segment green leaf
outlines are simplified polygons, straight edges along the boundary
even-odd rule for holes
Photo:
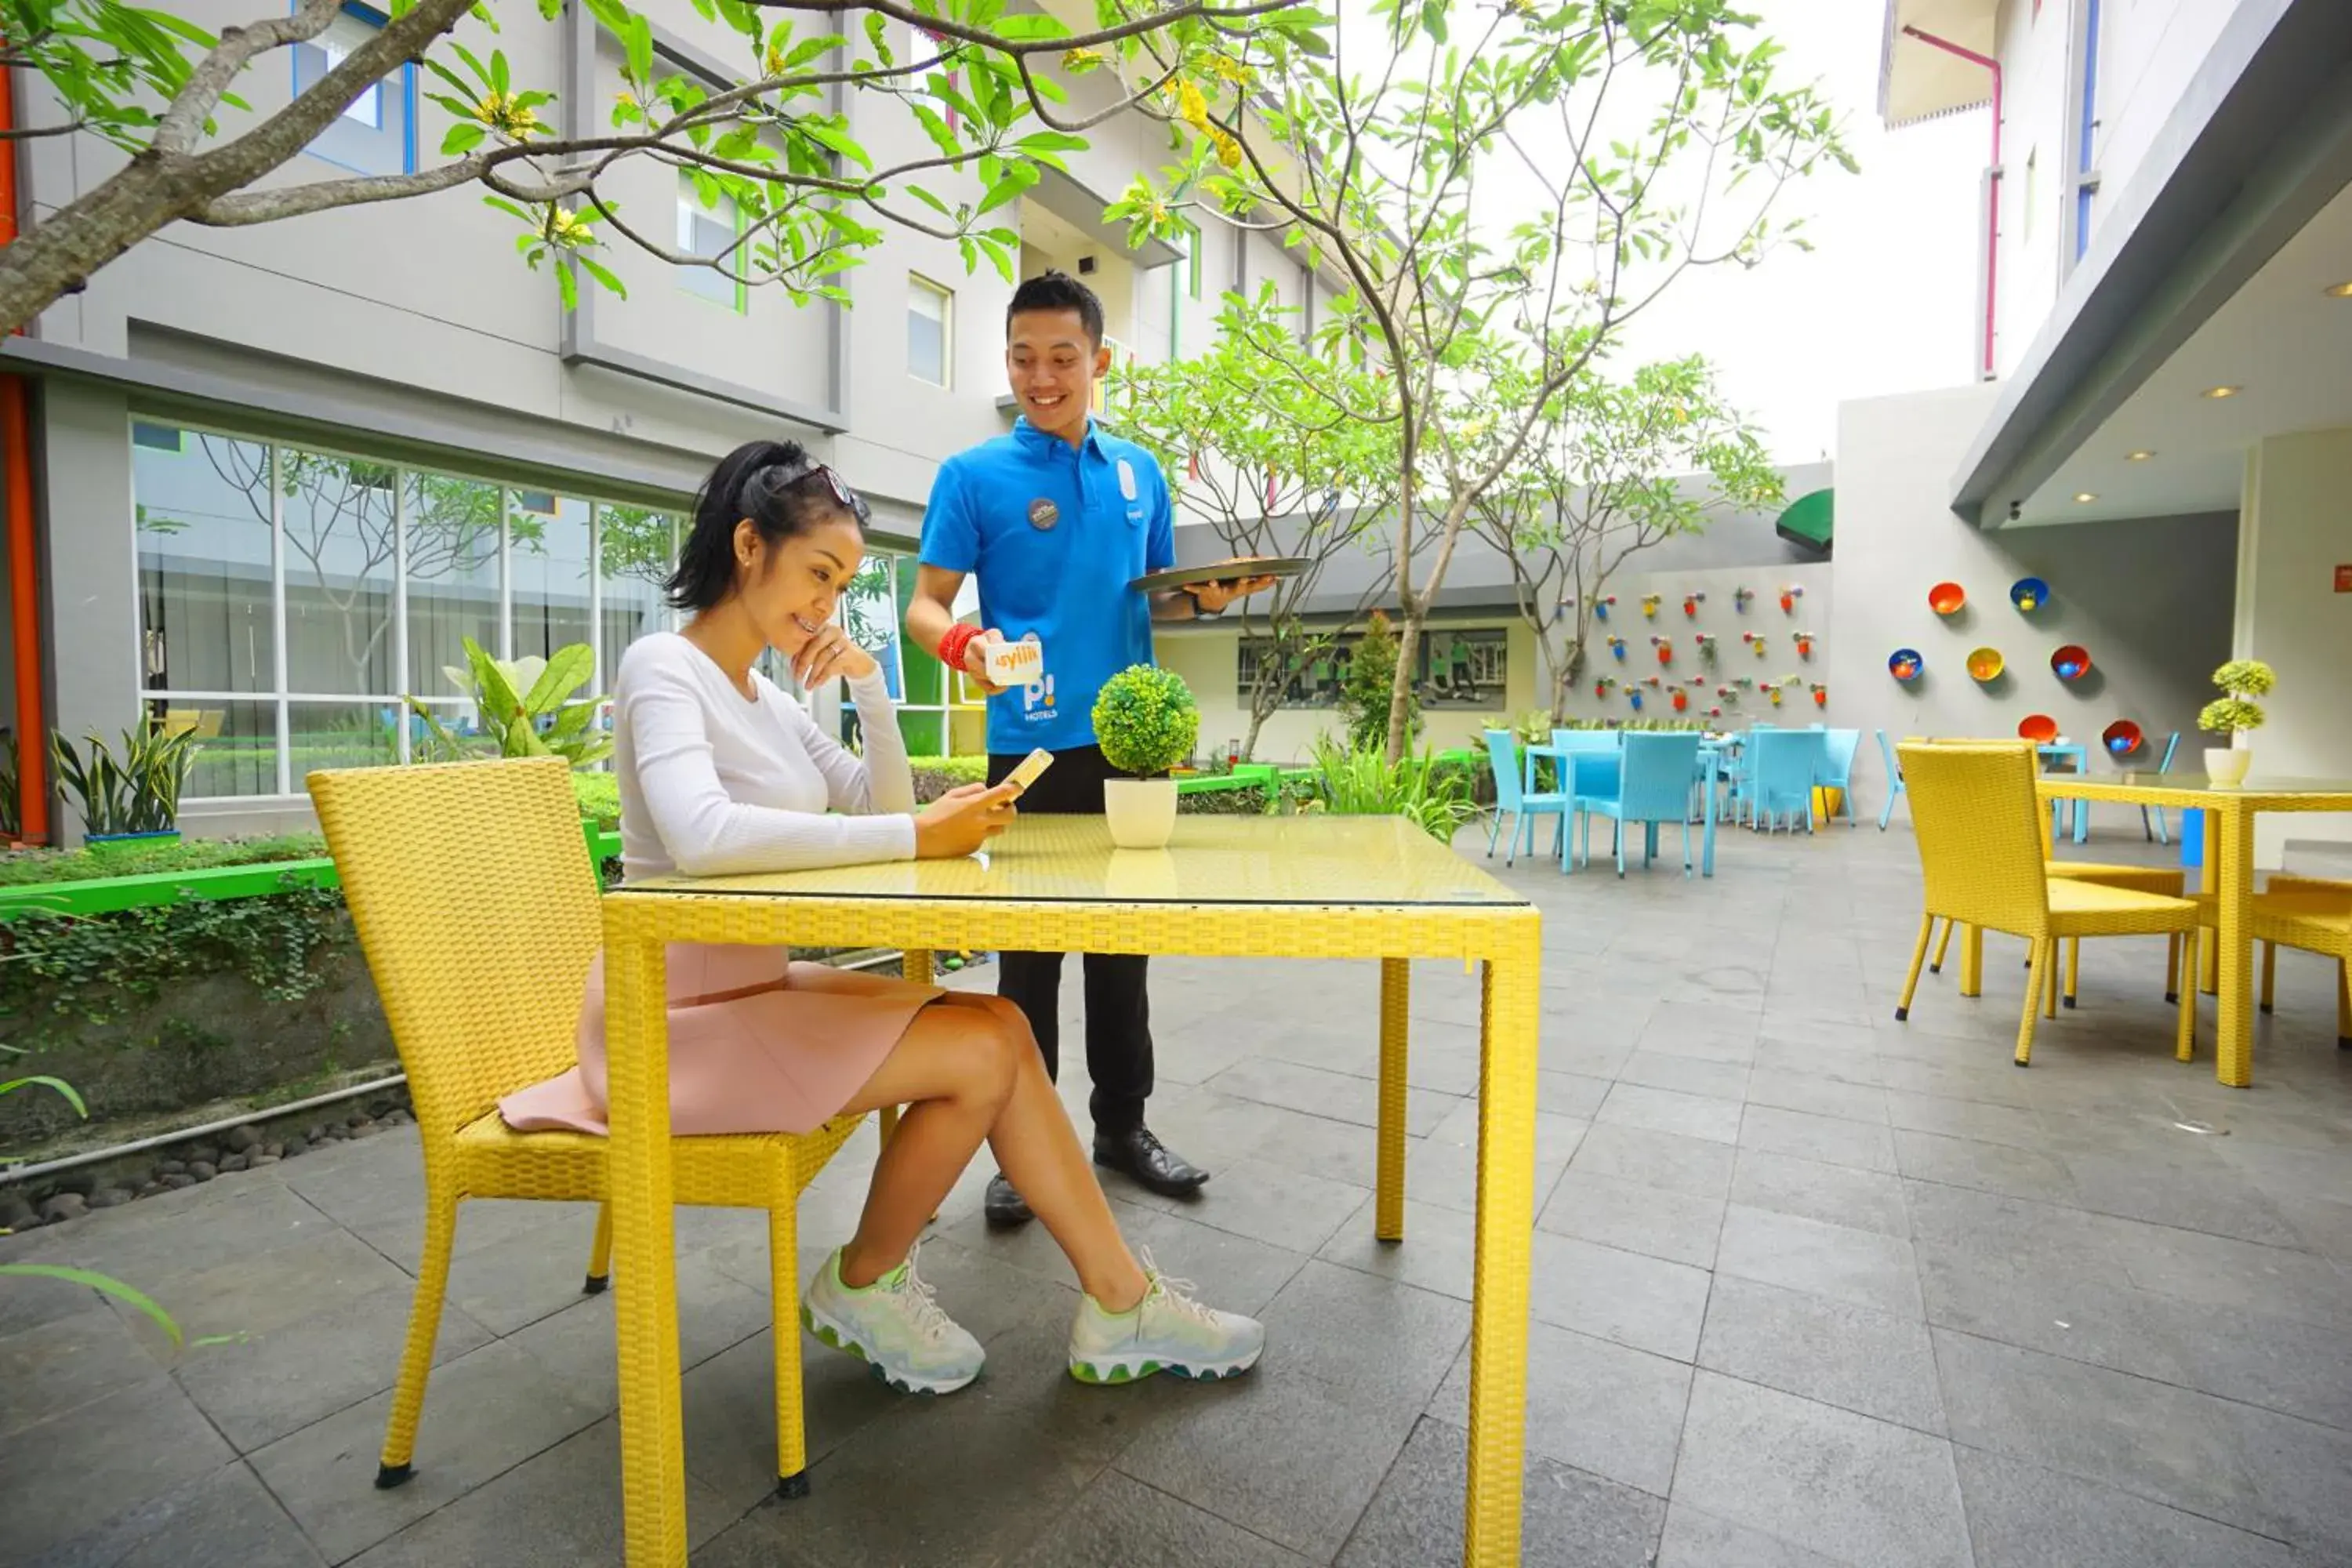
[[[558,257],[555,268],[559,288],[559,295],[562,307],[566,311],[576,310],[578,302],[578,283],[572,257]]]
[[[122,1300],[154,1320],[176,1347],[184,1343],[184,1334],[174,1320],[155,1301],[131,1286],[106,1275],[81,1268],[58,1265],[0,1263],[0,1276],[53,1279],[81,1285]]]
[[[523,701],[523,708],[532,715],[548,714],[593,677],[594,655],[590,644],[580,643],[565,646],[551,656]]]
[[[86,1119],[89,1115],[85,1102],[71,1085],[61,1079],[45,1075],[36,1075],[0,1083],[0,1096],[28,1086],[37,1086],[48,1088],[66,1099],[79,1115]]]
[[[625,286],[620,279],[604,266],[584,254],[573,256],[573,260],[601,286],[617,298],[625,300],[628,297]]]
[[[470,152],[483,142],[488,134],[487,128],[478,122],[460,122],[451,126],[442,143],[441,153],[444,157],[453,157]]]
[[[630,76],[639,81],[649,79],[653,73],[653,42],[649,24],[643,16],[630,15],[619,33],[625,47]]]

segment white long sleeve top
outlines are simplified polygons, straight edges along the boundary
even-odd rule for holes
[[[848,684],[865,740],[863,759],[824,732],[800,704],[754,670],[755,698],[747,700],[707,653],[680,635],[658,632],[635,640],[624,655],[615,687],[615,763],[621,800],[624,872],[631,879],[673,873],[709,876],[820,868],[913,858],[915,795],[909,763],[885,681],[879,673]]]

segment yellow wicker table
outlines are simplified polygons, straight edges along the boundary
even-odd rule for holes
[[[2200,775],[2126,773],[2105,777],[2045,776],[2036,786],[2044,802],[2060,799],[2161,806],[2206,812],[2202,889],[2217,895],[2217,1079],[2226,1086],[2247,1087],[2251,1081],[2253,999],[2251,909],[2254,890],[2254,816],[2263,812],[2352,812],[2352,780],[2271,777],[2256,773],[2238,787],[2217,787]],[[1963,954],[1962,991],[1972,995],[1978,988],[1980,939],[1973,932]]]
[[[1531,1241],[1540,923],[1535,908],[1400,818],[1184,816],[1165,851],[1115,850],[1098,816],[1024,819],[978,858],[713,879],[665,879],[635,884],[604,899],[613,1207],[626,1562],[635,1568],[684,1568],[687,1537],[673,1247],[664,942],[903,948],[911,975],[927,977],[932,951],[1035,950],[1171,955],[1379,959],[1381,966],[1376,1235],[1402,1240],[1409,962],[1416,958],[1483,963],[1482,1063],[1465,1562],[1475,1568],[1518,1563]]]

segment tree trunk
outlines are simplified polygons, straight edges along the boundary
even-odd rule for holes
[[[1425,622],[1425,598],[1418,595],[1408,598],[1405,616],[1397,632],[1397,659],[1392,679],[1386,757],[1392,765],[1402,761],[1412,750],[1412,721],[1414,698],[1413,675],[1421,635]]]

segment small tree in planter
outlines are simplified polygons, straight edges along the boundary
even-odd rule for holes
[[[2256,659],[2231,660],[2217,669],[2212,679],[2225,696],[2208,704],[2200,714],[2200,728],[2229,737],[2228,748],[2208,748],[2204,753],[2206,774],[2217,784],[2231,788],[2243,782],[2252,761],[2251,749],[2242,738],[2265,722],[2266,713],[2253,699],[2268,694],[2276,684],[2273,668]]]
[[[1177,786],[1167,772],[1191,756],[1197,739],[1200,717],[1192,693],[1180,676],[1158,667],[1137,664],[1113,677],[1103,688],[1091,712],[1097,741],[1108,763],[1130,777],[1106,784],[1106,813],[1111,837],[1119,847],[1150,849],[1165,847],[1172,834],[1177,806]]]

